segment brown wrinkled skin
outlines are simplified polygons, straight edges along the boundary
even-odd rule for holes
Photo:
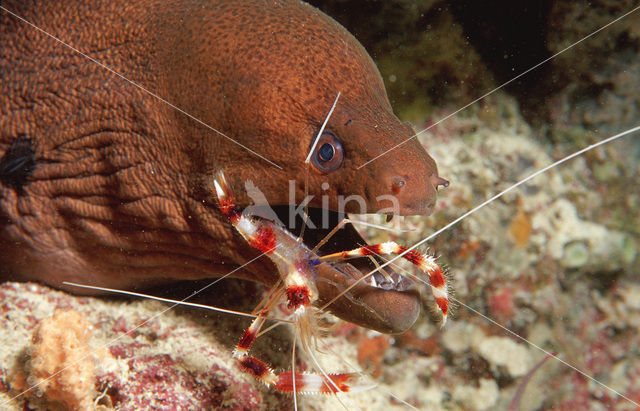
[[[0,274],[5,279],[37,280],[61,288],[61,280],[119,288],[136,288],[168,281],[218,277],[258,255],[236,232],[216,207],[211,177],[222,168],[238,194],[241,207],[250,204],[244,194],[243,182],[250,179],[265,193],[270,204],[288,204],[288,179],[297,180],[299,201],[303,196],[305,159],[313,139],[339,91],[343,94],[327,127],[344,143],[345,161],[339,169],[325,176],[311,169],[309,194],[329,196],[331,208],[337,209],[337,195],[360,195],[367,199],[368,213],[389,206],[374,199],[381,194],[393,194],[391,183],[398,175],[407,182],[398,195],[402,214],[428,214],[436,198],[432,180],[438,175],[435,163],[415,139],[358,171],[357,167],[412,135],[414,130],[394,117],[377,69],[361,45],[337,23],[309,5],[295,1],[90,1],[40,2],[23,0],[3,2],[3,6],[171,103],[281,166],[280,170],[152,96],[12,16],[0,10],[0,157],[17,136],[26,136],[34,143],[36,167],[21,190],[0,183]],[[263,257],[235,274],[271,285],[278,275],[268,259]],[[320,191],[320,183],[328,180],[331,190]]]

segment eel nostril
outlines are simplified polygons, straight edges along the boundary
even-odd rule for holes
[[[438,176],[438,175],[435,174],[429,177],[430,182],[436,190],[437,190],[439,186],[448,187],[449,185],[449,181],[445,179]]]
[[[403,178],[399,177],[395,177],[392,182],[392,192],[397,195],[406,184],[406,180]]]

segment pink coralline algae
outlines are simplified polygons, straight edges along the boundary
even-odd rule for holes
[[[225,409],[232,410],[286,408],[291,401],[288,397],[271,393],[242,373],[231,359],[229,348],[215,340],[215,321],[209,326],[202,323],[194,324],[194,319],[177,314],[173,310],[158,316],[165,308],[160,304],[148,301],[110,301],[104,298],[77,297],[39,285],[27,283],[5,283],[0,286],[0,298],[3,303],[0,313],[0,322],[5,343],[0,354],[0,401],[3,409],[85,409],[93,407],[98,409],[115,408],[122,410],[149,409]],[[33,339],[61,306],[73,314],[74,323],[82,325],[82,330],[68,326],[55,328],[58,341],[77,341],[66,353],[50,352],[48,358],[55,370],[67,366],[65,377],[81,381],[84,389],[80,392],[75,387],[62,387],[55,378],[43,383],[47,376],[37,380],[28,376],[33,370],[38,338]],[[39,386],[26,392],[28,387],[39,382]],[[126,333],[138,324],[135,332]],[[79,358],[66,355],[72,352]],[[78,366],[86,363],[87,367]]]

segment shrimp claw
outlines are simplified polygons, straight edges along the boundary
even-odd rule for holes
[[[346,251],[326,255],[319,258],[323,261],[333,261],[352,258],[376,255],[401,254],[403,258],[416,266],[428,276],[432,292],[436,303],[442,315],[441,321],[442,327],[446,323],[449,307],[449,302],[448,281],[445,270],[436,262],[436,258],[430,255],[421,253],[415,250],[411,250],[407,252],[408,247],[402,246],[394,242],[390,241],[384,243],[369,245]]]

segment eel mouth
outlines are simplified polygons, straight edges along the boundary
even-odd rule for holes
[[[364,327],[385,333],[392,334],[404,332],[414,324],[420,313],[420,299],[418,289],[412,280],[395,272],[388,266],[384,268],[387,276],[377,272],[360,281],[362,277],[377,268],[375,263],[367,256],[329,264],[325,263],[318,266],[316,283],[319,293],[319,299],[317,305],[321,307],[331,302],[326,308],[335,315],[345,320]],[[325,209],[310,207],[308,211],[309,220],[316,228],[305,227],[303,234],[303,243],[312,250],[342,220],[344,214]],[[332,236],[316,253],[322,255],[351,250],[367,244],[351,223],[347,223]],[[294,236],[299,236],[303,222],[299,215],[290,221],[290,206],[274,206],[273,209],[280,220],[285,223]],[[378,264],[384,264],[384,260],[374,256]],[[348,292],[339,295],[349,288]]]

